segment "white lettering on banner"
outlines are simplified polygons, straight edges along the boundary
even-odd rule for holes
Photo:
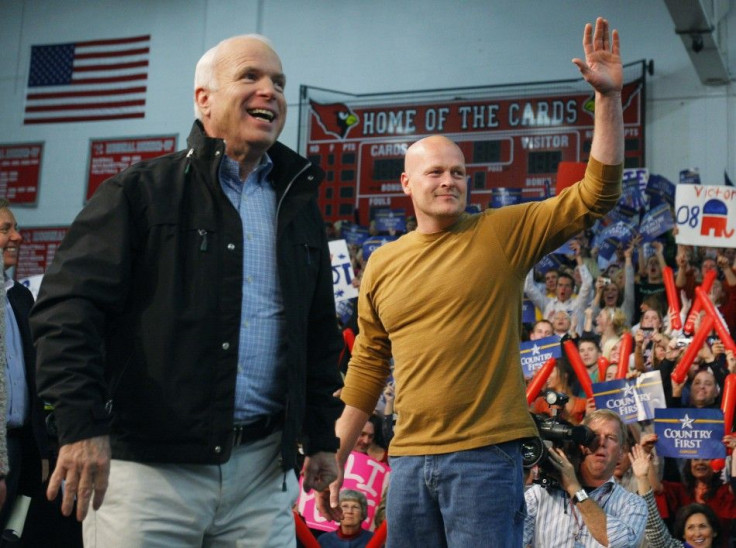
[[[569,146],[569,135],[548,135],[544,136],[522,137],[521,138],[522,149],[542,149],[546,148],[557,149]]]
[[[387,197],[373,197],[369,198],[369,205],[373,206],[374,205],[381,205],[390,206],[391,204],[391,199]]]
[[[366,112],[363,115],[363,131],[365,135],[384,134],[407,134],[416,132],[416,128],[414,118],[417,112],[416,109],[406,109],[408,110],[392,111]]]
[[[449,108],[445,107],[441,107],[436,109],[432,108],[428,109],[425,114],[425,131],[443,131],[446,120],[449,113]]]
[[[569,100],[565,102],[557,100],[549,102],[540,102],[535,105],[531,103],[525,103],[522,105],[518,103],[512,103],[509,107],[508,114],[508,118],[510,126],[545,127],[560,125],[563,123],[572,124],[577,121],[577,105],[575,100]]]
[[[372,157],[391,156],[404,156],[408,147],[407,143],[392,143],[390,144],[378,144],[370,146],[370,152]]]
[[[664,429],[664,435],[666,438],[677,439],[710,439],[713,432],[706,430],[683,430],[668,428]]]

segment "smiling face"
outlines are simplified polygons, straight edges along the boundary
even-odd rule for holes
[[[4,268],[7,269],[17,265],[18,257],[19,247],[23,239],[17,228],[16,220],[12,212],[7,207],[0,209],[0,247],[3,251],[3,260]]]
[[[456,144],[443,136],[432,136],[421,140],[410,146],[405,157],[405,170],[401,177],[402,188],[405,194],[411,197],[418,225],[418,231],[425,233],[439,232],[452,225],[465,210],[467,187],[465,161],[462,152]]]
[[[695,513],[686,520],[684,530],[684,540],[694,547],[705,548],[710,548],[714,545],[715,533],[705,515],[701,513]]]
[[[211,137],[225,139],[228,156],[240,162],[246,161],[257,162],[263,154],[276,140],[284,126],[287,107],[284,95],[285,78],[279,57],[265,42],[257,38],[244,36],[226,40],[218,46],[213,61],[214,84],[210,88],[198,87],[194,92],[206,133]]]
[[[698,481],[706,483],[709,483],[713,476],[714,472],[710,464],[710,460],[704,459],[692,459],[690,462],[690,470],[693,477]]]
[[[718,392],[718,386],[714,376],[709,370],[701,370],[694,376],[691,386],[690,399],[690,403],[693,407],[702,408],[713,404],[717,398]]]

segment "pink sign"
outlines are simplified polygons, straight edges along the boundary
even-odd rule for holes
[[[368,515],[361,525],[365,530],[373,530],[373,520],[376,509],[380,502],[384,491],[387,486],[390,473],[389,467],[361,453],[351,452],[346,464],[343,485],[343,489],[350,489],[362,492],[366,496],[368,503]],[[300,493],[298,501],[298,511],[304,518],[308,527],[319,530],[332,531],[338,529],[338,522],[329,521],[321,516],[315,505],[315,492],[304,493],[302,488],[303,478],[300,478]]]

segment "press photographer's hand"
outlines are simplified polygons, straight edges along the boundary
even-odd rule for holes
[[[549,452],[549,459],[554,468],[560,472],[560,484],[564,490],[570,493],[574,493],[582,489],[577,478],[575,468],[563,451],[557,448],[551,448]]]

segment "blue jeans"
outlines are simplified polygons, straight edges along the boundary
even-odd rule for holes
[[[500,548],[521,548],[525,511],[522,464],[519,440],[469,450],[437,455],[390,457],[391,473],[386,505],[387,535],[387,548],[403,548],[416,546],[422,548],[478,546],[492,546]]]

